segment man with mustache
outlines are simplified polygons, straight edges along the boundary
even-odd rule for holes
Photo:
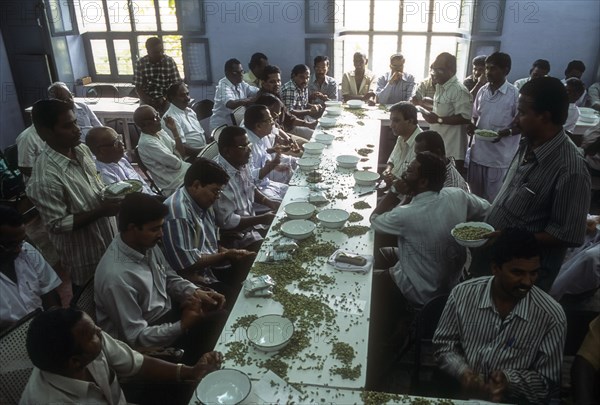
[[[86,104],[81,102],[74,102],[73,95],[67,85],[63,82],[55,82],[48,87],[48,97],[51,99],[55,99],[63,101],[70,105],[74,112],[77,120],[77,124],[81,130],[81,141],[84,142],[87,135],[88,131],[94,127],[103,126],[96,116]]]
[[[467,396],[497,402],[524,403],[545,403],[559,393],[563,350],[566,334],[566,317],[560,305],[534,284],[541,266],[540,251],[536,237],[530,232],[516,228],[506,228],[495,241],[491,268],[494,276],[473,279],[458,285],[450,294],[433,339],[436,359],[442,371],[456,379]]]

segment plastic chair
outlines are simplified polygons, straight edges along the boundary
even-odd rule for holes
[[[142,171],[146,179],[146,182],[151,186],[149,187],[160,195],[164,195],[160,189],[156,184],[152,178],[146,165],[143,163],[138,150],[138,147],[136,146],[133,151],[133,158]]]
[[[85,285],[77,295],[73,298],[71,302],[71,306],[81,310],[85,312],[96,322],[96,308],[94,298],[94,278],[92,277]]]
[[[233,111],[231,115],[233,124],[236,126],[240,126],[244,118],[244,116],[246,109],[244,106],[239,106],[241,107],[238,107]]]
[[[222,125],[216,128],[212,131],[211,135],[215,142],[218,142],[219,137],[224,128],[225,128],[228,126],[225,124]]]
[[[95,85],[89,88],[86,93],[86,98],[112,98],[116,99],[120,98],[119,91],[116,86],[108,84],[98,84],[100,85]]]
[[[0,334],[0,403],[5,404],[11,403],[16,405],[21,397],[24,389],[28,381],[33,369],[33,365],[28,355],[26,348],[26,338],[30,323],[42,310],[38,308],[23,318],[10,328]]]
[[[204,148],[198,155],[198,157],[202,157],[207,159],[212,160],[219,154],[218,145],[217,141],[213,141]]]

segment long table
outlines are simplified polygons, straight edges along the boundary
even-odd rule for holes
[[[293,280],[287,285],[280,285],[285,291],[270,298],[248,298],[242,292],[237,299],[215,349],[225,353],[224,367],[236,368],[246,373],[254,380],[259,380],[269,367],[277,369],[288,382],[307,385],[357,389],[364,388],[366,374],[371,288],[371,270],[365,274],[339,271],[326,262],[326,256],[303,259],[301,266],[309,272],[300,280]],[[359,169],[376,167],[380,122],[368,119],[359,120],[350,113],[344,112],[337,127],[323,131],[336,136],[333,144],[325,149],[321,158],[320,170],[323,180],[318,186],[331,202],[317,209],[332,208],[342,208],[350,212],[356,212],[363,216],[362,220],[347,225],[369,226],[369,216],[376,203],[376,193],[361,195],[374,188],[354,186],[353,170],[338,169],[334,158],[341,154],[356,154],[359,149],[372,149],[359,165]],[[301,310],[282,303],[286,298],[306,304],[309,313],[300,314],[295,320],[294,338],[286,350],[294,352],[294,345],[306,346],[302,350],[282,358],[279,354],[261,352],[248,344],[245,327],[236,327],[245,317],[272,314],[287,314]],[[284,206],[293,201],[306,201],[310,193],[317,188],[307,183],[306,173],[297,170],[290,182],[290,186],[248,277],[267,272],[273,273],[285,271],[286,262],[262,263],[275,240],[281,236],[279,226],[285,219]],[[329,230],[318,226],[314,241],[299,243],[304,246],[295,254],[302,254],[303,249],[326,242],[333,242],[336,248],[340,248],[363,255],[372,255],[374,244],[372,230],[364,234],[350,237],[339,230]],[[345,378],[333,372],[337,368],[343,368],[343,363],[331,354],[335,342],[345,343],[354,349],[355,356],[350,367],[358,369],[358,375],[351,378]],[[359,210],[352,205],[359,201],[367,202],[372,208]],[[287,373],[281,372],[280,361],[286,364]],[[307,286],[301,281],[315,281],[317,285]],[[322,313],[326,319],[315,319],[315,313]],[[323,130],[317,127],[315,134]]]

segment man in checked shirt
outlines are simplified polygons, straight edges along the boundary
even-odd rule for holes
[[[561,369],[566,332],[566,318],[562,307],[538,287],[534,286],[540,267],[540,249],[532,232],[516,228],[505,228],[495,242],[491,267],[494,276],[476,278],[456,286],[450,294],[433,339],[435,356],[441,370],[458,380],[465,396],[499,402],[522,403],[547,403],[549,399],[557,396],[561,377]]]

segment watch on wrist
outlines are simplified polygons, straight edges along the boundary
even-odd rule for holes
[[[443,120],[442,117],[438,117],[437,119],[437,123],[439,124],[443,124]]]

